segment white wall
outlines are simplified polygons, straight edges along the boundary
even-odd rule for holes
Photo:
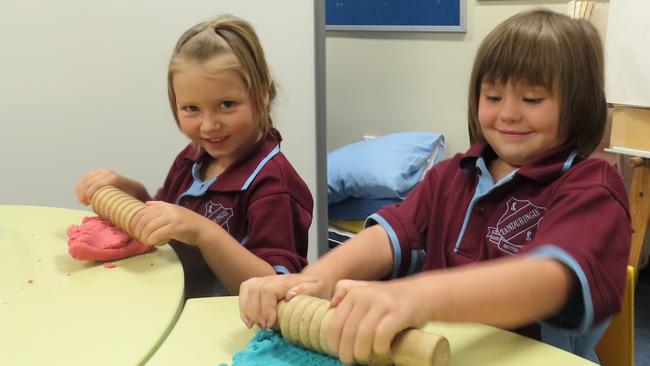
[[[566,12],[568,1],[545,1],[467,0],[467,33],[361,32],[327,32],[327,145],[330,150],[361,139],[363,135],[377,135],[406,130],[421,130],[442,133],[447,137],[447,156],[466,149],[469,145],[467,129],[467,91],[474,55],[481,41],[497,24],[518,12],[543,6],[559,12]],[[603,35],[606,23],[608,2],[599,2],[592,21]]]
[[[317,185],[314,27],[314,1],[284,0],[280,2],[261,0],[195,0],[191,2],[144,0],[71,0],[61,1],[39,0],[3,0],[0,6],[0,171],[0,204],[15,204],[83,208],[76,201],[73,190],[78,179],[91,169],[106,167],[143,182],[152,195],[160,187],[173,159],[188,140],[177,130],[169,109],[166,93],[166,70],[169,56],[177,39],[183,31],[192,25],[221,13],[231,13],[251,21],[259,34],[274,76],[279,84],[279,96],[275,107],[274,120],[284,137],[283,150],[315,194]],[[310,258],[316,254],[316,216],[310,234]]]

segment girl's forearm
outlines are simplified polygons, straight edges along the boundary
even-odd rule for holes
[[[139,200],[143,202],[151,201],[152,199],[151,195],[148,192],[142,183],[125,177],[121,177],[124,179],[121,189],[128,193],[132,195]]]
[[[351,239],[332,250],[315,262],[304,269],[303,273],[317,277],[325,281],[331,293],[337,281],[343,279],[368,280],[378,280],[389,274],[392,268],[393,255],[390,246],[389,238],[384,230],[378,224],[362,231]]]
[[[237,295],[239,291],[240,283],[252,277],[258,277],[270,275],[275,273],[271,265],[253,254],[218,225],[211,221],[206,219],[203,224],[204,228],[200,230],[195,245],[198,246],[206,262],[216,276],[229,293],[233,295]]]
[[[558,312],[566,302],[576,284],[574,274],[564,265],[556,260],[547,258],[507,258],[474,265],[424,273],[410,279],[404,279],[407,284],[423,294],[422,300],[427,304],[428,319],[455,322],[476,322],[504,328],[512,328],[529,324],[536,320],[543,319]]]

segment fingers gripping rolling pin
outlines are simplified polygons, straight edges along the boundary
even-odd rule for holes
[[[327,336],[330,320],[334,310],[330,305],[329,301],[306,295],[299,295],[288,301],[282,300],[278,305],[278,323],[282,336],[288,341],[297,345],[336,357],[334,353],[329,350],[327,344]],[[392,343],[390,353],[385,356],[372,355],[368,365],[425,366],[448,366],[450,358],[450,348],[448,340],[442,336],[417,329],[407,329],[398,334]]]
[[[113,186],[108,185],[101,188],[95,192],[91,199],[91,206],[94,212],[99,216],[107,220],[127,233],[131,237],[136,239],[144,243],[142,239],[135,236],[130,224],[133,217],[139,210],[145,207],[145,204],[134,197]],[[167,243],[168,239],[155,244],[160,245]]]

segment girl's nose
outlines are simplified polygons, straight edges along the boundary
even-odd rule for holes
[[[521,117],[521,113],[519,109],[519,105],[515,99],[507,97],[503,99],[502,105],[500,111],[499,117],[502,121],[507,122],[517,122]]]
[[[210,114],[206,114],[201,124],[201,130],[204,131],[208,131],[217,130],[221,128],[222,124],[216,116]]]

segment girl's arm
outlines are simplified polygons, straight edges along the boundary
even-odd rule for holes
[[[566,302],[576,281],[571,271],[557,260],[543,258],[516,258],[501,259],[450,269],[427,272],[414,276],[386,282],[339,281],[332,302],[336,309],[330,323],[329,348],[338,353],[342,361],[366,360],[371,353],[382,354],[387,352],[394,337],[403,329],[421,327],[429,321],[464,322],[478,322],[504,328],[512,328],[529,324],[537,320],[544,319],[558,312]]]
[[[277,300],[284,298],[289,299],[297,294],[308,294],[325,298],[330,298],[338,281],[344,278],[371,280],[383,278],[389,273],[392,267],[393,255],[391,251],[388,237],[384,229],[377,225],[360,232],[351,239],[329,252],[314,263],[308,266],[299,274],[278,275],[252,278],[242,283],[239,295],[241,320],[250,328],[254,324],[258,324],[263,328],[273,326],[277,319]]]
[[[249,251],[216,223],[197,213],[184,207],[160,201],[148,201],[143,209],[139,210],[134,216],[131,223],[135,237],[140,238],[144,244],[154,245],[169,239],[174,239],[189,245],[198,246],[206,262],[230,294],[237,294],[242,281],[254,276],[267,276],[275,273],[272,266]]]
[[[201,216],[202,222],[197,232],[197,239],[191,244],[195,244],[200,250],[206,262],[229,293],[235,295],[239,293],[240,284],[244,281],[252,277],[258,277],[272,275],[276,273],[270,264],[253,254],[216,223]]]
[[[341,279],[366,280],[378,280],[389,274],[393,264],[393,254],[390,248],[390,242],[387,234],[381,226],[375,225],[362,231],[341,245],[330,251],[316,262],[306,267],[301,273],[322,279],[328,288],[330,297],[336,283]]]
[[[572,271],[559,261],[549,258],[514,257],[489,261],[474,265],[424,273],[413,278],[413,287],[424,294],[432,306],[428,309],[429,319],[434,320],[457,322],[477,322],[505,328],[518,327],[549,316],[559,311],[566,302],[577,281]]]

